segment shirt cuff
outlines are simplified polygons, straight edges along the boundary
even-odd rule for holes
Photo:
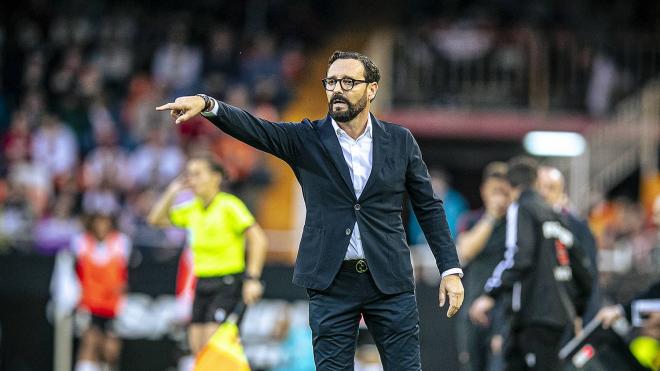
[[[463,278],[463,272],[461,268],[452,268],[442,272],[442,278],[446,277],[448,275],[452,275],[454,274],[459,275],[460,278]]]
[[[201,115],[205,117],[214,117],[218,115],[219,108],[219,104],[217,100],[211,97],[209,97],[214,103],[213,109],[209,111],[205,111],[201,112]]]

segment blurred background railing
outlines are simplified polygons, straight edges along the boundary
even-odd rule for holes
[[[606,40],[596,35],[582,33],[576,30],[541,30],[528,27],[498,28],[491,22],[472,22],[434,23],[418,27],[412,31],[396,33],[393,45],[391,78],[393,82],[391,106],[442,106],[460,109],[528,109],[545,112],[549,111],[586,112],[595,117],[602,117],[608,114],[612,104],[640,88],[660,70],[660,35],[643,33],[617,32],[608,36]]]
[[[600,125],[590,127],[584,134],[588,144],[586,153],[572,158],[550,158],[545,161],[561,169],[567,178],[569,193],[576,207],[584,213],[588,213],[588,208],[594,203],[594,197],[601,197],[637,171],[642,179],[643,192],[642,197],[645,204],[651,204],[654,190],[648,188],[655,183],[658,164],[658,156],[657,151],[660,132],[660,82],[655,80],[648,83],[635,94],[625,99],[617,105],[614,114]]]

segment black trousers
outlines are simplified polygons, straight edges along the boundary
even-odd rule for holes
[[[562,338],[564,333],[564,329],[545,326],[530,326],[517,329],[511,332],[505,352],[506,371],[556,371],[562,369],[560,360],[558,356]]]
[[[309,312],[310,326],[312,331],[315,362],[317,371],[353,370],[359,323],[361,314],[378,348],[385,371],[410,371],[421,370],[419,336],[419,316],[414,292],[407,292],[391,295],[385,295],[379,291],[369,273],[360,273],[341,270],[328,289],[322,291],[307,289],[310,300]]]

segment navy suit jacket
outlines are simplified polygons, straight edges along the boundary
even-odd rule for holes
[[[294,272],[293,283],[311,289],[323,290],[330,286],[344,259],[354,225],[358,223],[365,256],[375,283],[383,293],[390,294],[414,290],[414,282],[410,254],[401,217],[404,192],[408,192],[415,213],[426,236],[440,272],[460,267],[454,243],[451,239],[441,199],[433,193],[427,167],[423,161],[419,147],[409,130],[400,126],[378,120],[372,116],[373,162],[371,173],[360,197],[356,197],[348,168],[330,118],[313,121],[306,119],[299,123],[274,123],[256,117],[242,110],[219,101],[218,115],[206,117],[224,132],[258,149],[276,156],[289,164],[301,186],[306,206],[306,217]]]

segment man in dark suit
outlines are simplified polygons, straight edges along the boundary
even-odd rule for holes
[[[275,123],[257,118],[242,110],[204,95],[177,98],[175,102],[159,106],[157,110],[169,110],[179,124],[201,113],[220,129],[243,142],[283,159],[290,165],[301,186],[307,209],[306,218],[292,282],[307,289],[310,300],[310,326],[312,330],[316,366],[318,370],[352,370],[359,320],[363,317],[377,344],[385,370],[421,370],[419,346],[419,320],[415,298],[412,266],[401,217],[403,196],[407,192],[443,277],[439,291],[440,307],[449,296],[448,317],[453,316],[461,306],[463,298],[462,275],[454,244],[450,236],[441,200],[433,193],[429,175],[418,145],[408,129],[376,119],[370,112],[370,106],[377,93],[380,71],[368,57],[354,52],[336,52],[330,57],[326,77],[322,80],[328,100],[328,117],[313,121],[305,119],[299,123]]]

